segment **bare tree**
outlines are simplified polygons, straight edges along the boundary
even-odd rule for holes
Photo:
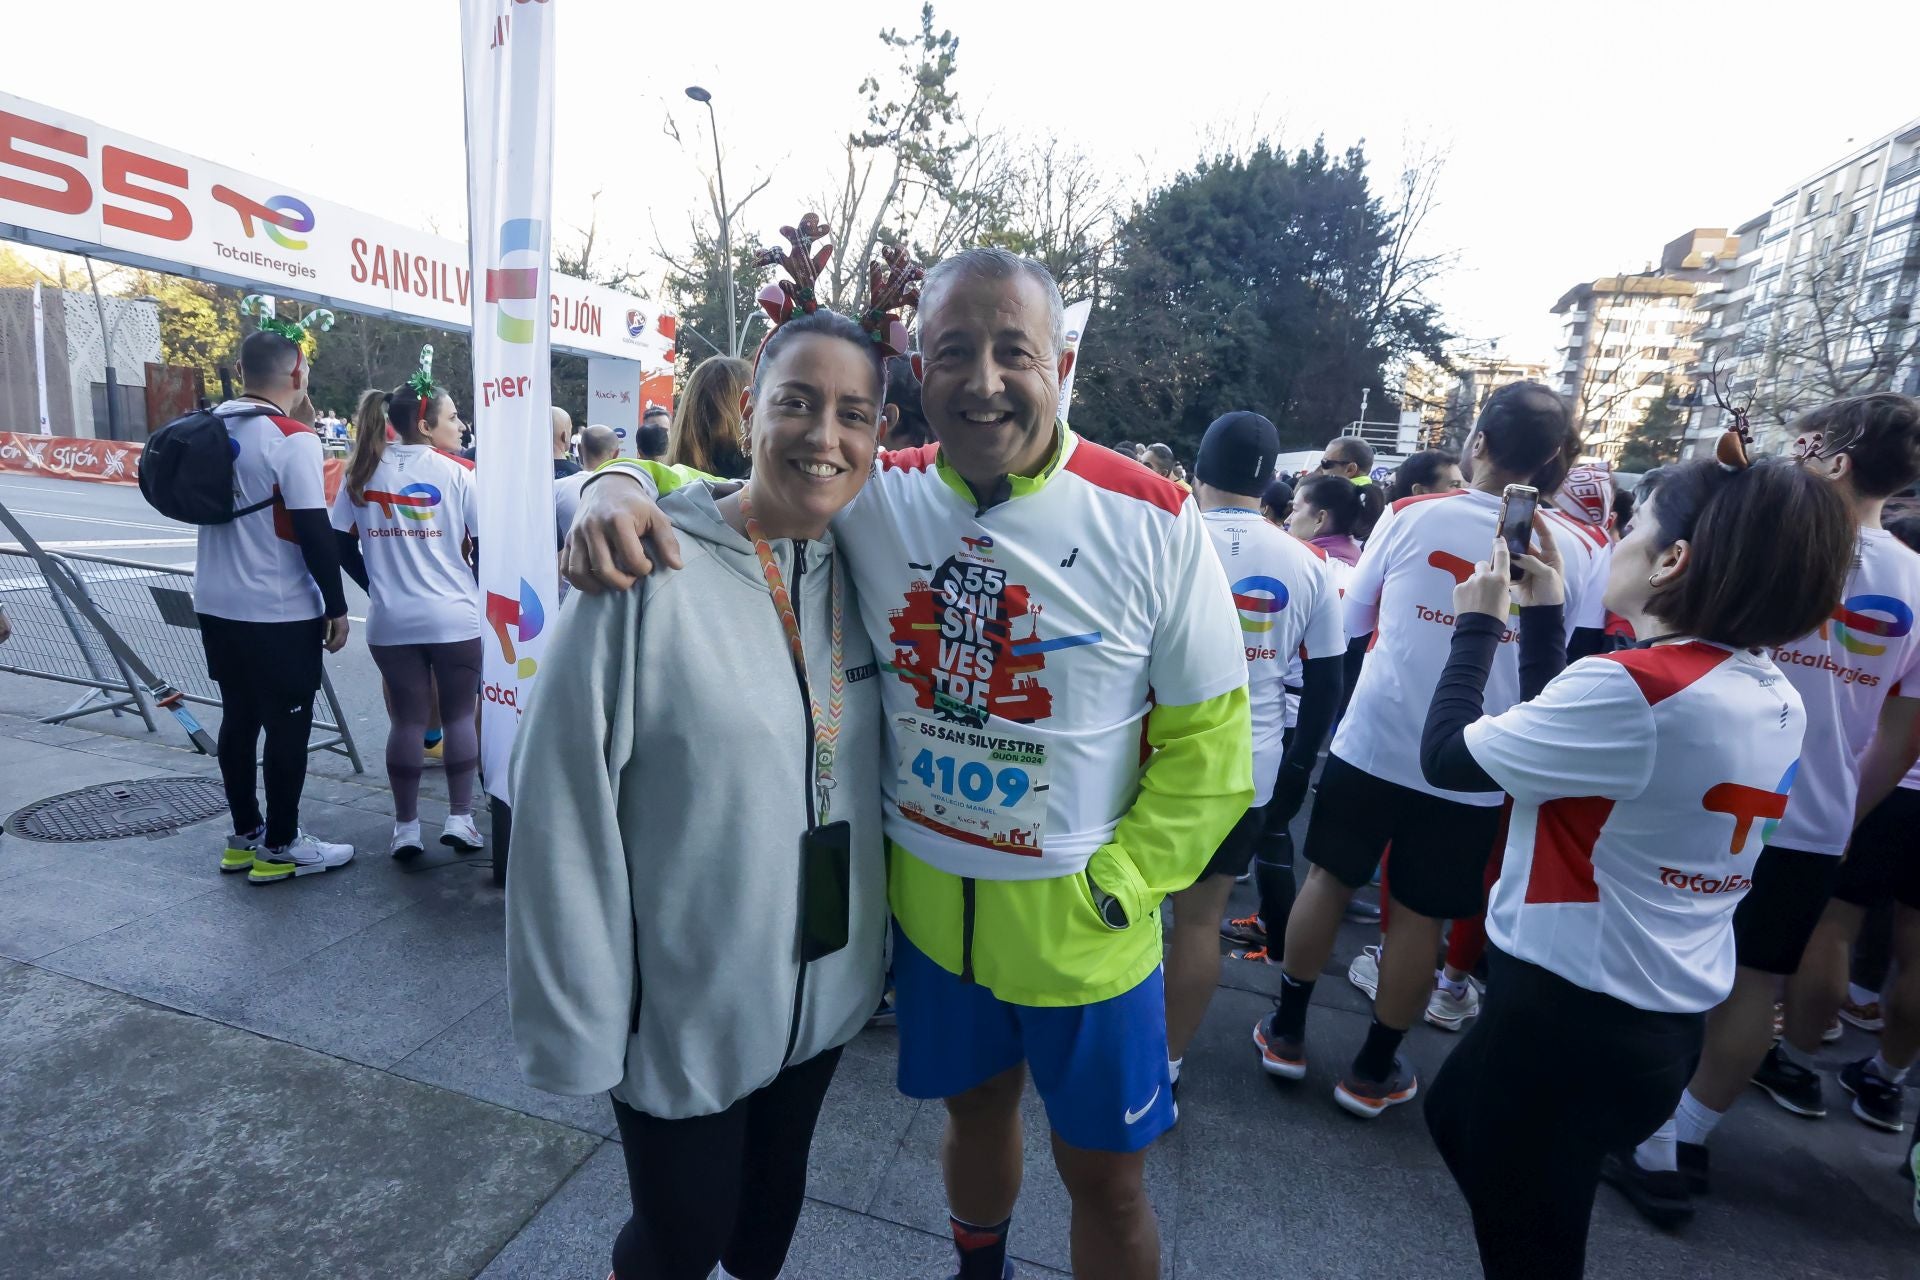
[[[552,265],[555,271],[607,287],[636,294],[644,298],[650,296],[644,285],[642,272],[634,267],[629,257],[616,265],[602,266],[595,253],[601,249],[598,236],[598,203],[603,191],[597,190],[591,194],[589,221],[585,227],[573,227],[581,239],[572,248],[556,248]]]
[[[1436,249],[1427,242],[1426,223],[1437,205],[1441,179],[1450,156],[1446,149],[1427,146],[1410,147],[1407,162],[1400,175],[1393,201],[1387,206],[1391,238],[1383,251],[1377,293],[1371,316],[1376,335],[1393,330],[1393,317],[1417,311],[1438,314],[1425,290],[1459,263],[1458,251]]]
[[[751,266],[752,253],[759,247],[741,235],[741,218],[748,204],[768,187],[772,177],[764,173],[749,181],[743,195],[722,205],[717,174],[706,169],[703,153],[693,159],[704,181],[707,198],[706,216],[688,214],[688,249],[670,250],[655,224],[656,253],[670,267],[664,285],[679,311],[682,329],[720,355],[732,350],[749,350],[749,333],[763,318],[753,298],[761,273]],[[728,334],[724,261],[720,249],[719,229],[723,224],[729,228],[730,248],[735,259],[733,318],[738,332]],[[685,149],[686,145],[677,121],[668,112],[662,131]]]
[[[1037,259],[1055,277],[1067,303],[1098,298],[1102,264],[1110,264],[1122,214],[1120,192],[1109,171],[1082,151],[1051,137],[1030,143],[1012,155],[1001,227],[988,240]]]
[[[1913,319],[1911,298],[1894,295],[1896,274],[1863,288],[1856,282],[1850,260],[1827,258],[1792,276],[1786,291],[1778,297],[1772,331],[1753,334],[1757,346],[1743,353],[1753,359],[1753,402],[1756,415],[1783,426],[1808,409],[1831,400],[1893,388],[1901,370],[1920,360],[1920,324]]]

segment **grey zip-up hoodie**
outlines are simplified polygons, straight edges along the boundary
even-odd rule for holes
[[[848,946],[820,960],[801,965],[801,838],[812,820],[812,744],[808,713],[781,623],[751,543],[724,523],[707,486],[692,484],[659,504],[680,532],[685,569],[656,572],[636,591],[570,597],[542,660],[538,684],[519,728],[513,756],[514,831],[506,901],[510,1017],[522,1075],[541,1090],[579,1096],[607,1090],[635,1109],[666,1119],[713,1114],[770,1082],[781,1069],[851,1040],[876,1007],[882,991],[887,913],[879,770],[883,739],[878,680],[849,577],[842,566],[845,689],[830,818],[851,822],[851,902]],[[791,540],[772,544],[800,617],[810,681],[825,713],[830,683],[830,538],[804,544],[805,567],[798,570]]]

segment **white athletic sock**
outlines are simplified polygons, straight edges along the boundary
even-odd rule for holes
[[[1867,1069],[1880,1078],[1891,1084],[1903,1084],[1910,1068],[1893,1068],[1886,1062],[1883,1053],[1876,1052]]]
[[[1726,1113],[1709,1108],[1688,1090],[1683,1093],[1673,1118],[1678,1141],[1694,1144],[1704,1144]]]
[[[1456,998],[1462,997],[1467,987],[1467,981],[1464,977],[1457,981],[1449,978],[1444,969],[1436,970],[1436,987],[1443,989]]]
[[[1677,1172],[1676,1137],[1676,1122],[1671,1118],[1634,1150],[1634,1161],[1644,1170],[1655,1172]]]
[[[1867,989],[1849,982],[1848,989],[1848,999],[1857,1006],[1862,1006],[1877,1003],[1880,998],[1880,992]]]
[[[1168,1063],[1169,1067],[1170,1083],[1177,1084],[1180,1076],[1181,1069],[1183,1062],[1183,1058],[1175,1059],[1170,1058]]]

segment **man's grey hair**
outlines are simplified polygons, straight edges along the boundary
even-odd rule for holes
[[[590,470],[610,459],[618,453],[620,445],[619,437],[612,427],[596,424],[585,428],[580,435],[579,448],[582,464]]]
[[[1057,283],[1046,267],[1038,261],[996,247],[977,247],[959,252],[941,260],[928,270],[921,290],[923,300],[931,297],[937,289],[956,279],[967,277],[983,277],[991,279],[1009,279],[1021,273],[1040,283],[1046,295],[1053,352],[1056,357],[1066,351],[1066,338],[1063,299]],[[924,304],[920,315],[926,314]]]

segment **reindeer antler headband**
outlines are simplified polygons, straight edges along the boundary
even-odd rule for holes
[[[252,294],[244,297],[239,305],[241,313],[255,318],[260,329],[278,334],[299,345],[311,332],[325,332],[334,326],[336,316],[328,309],[318,308],[293,321],[285,321],[278,318],[274,302],[268,295]]]
[[[783,226],[780,231],[791,247],[784,252],[777,248],[763,249],[755,258],[756,265],[783,267],[788,277],[762,288],[756,298],[771,319],[774,331],[799,314],[813,314],[820,306],[816,287],[820,274],[833,254],[832,229],[810,211],[794,226]],[[869,300],[858,321],[871,342],[887,357],[905,354],[909,344],[907,328],[897,313],[900,309],[919,305],[919,284],[925,273],[901,245],[884,248],[880,260],[868,264]],[[755,355],[756,366],[773,334],[771,330]]]
[[[1752,465],[1753,438],[1748,419],[1748,405],[1733,406],[1726,399],[1719,384],[1716,369],[1708,374],[1706,382],[1718,406],[1731,417],[1732,423],[1716,443],[1715,456],[1720,465],[1730,471],[1744,470]]]

